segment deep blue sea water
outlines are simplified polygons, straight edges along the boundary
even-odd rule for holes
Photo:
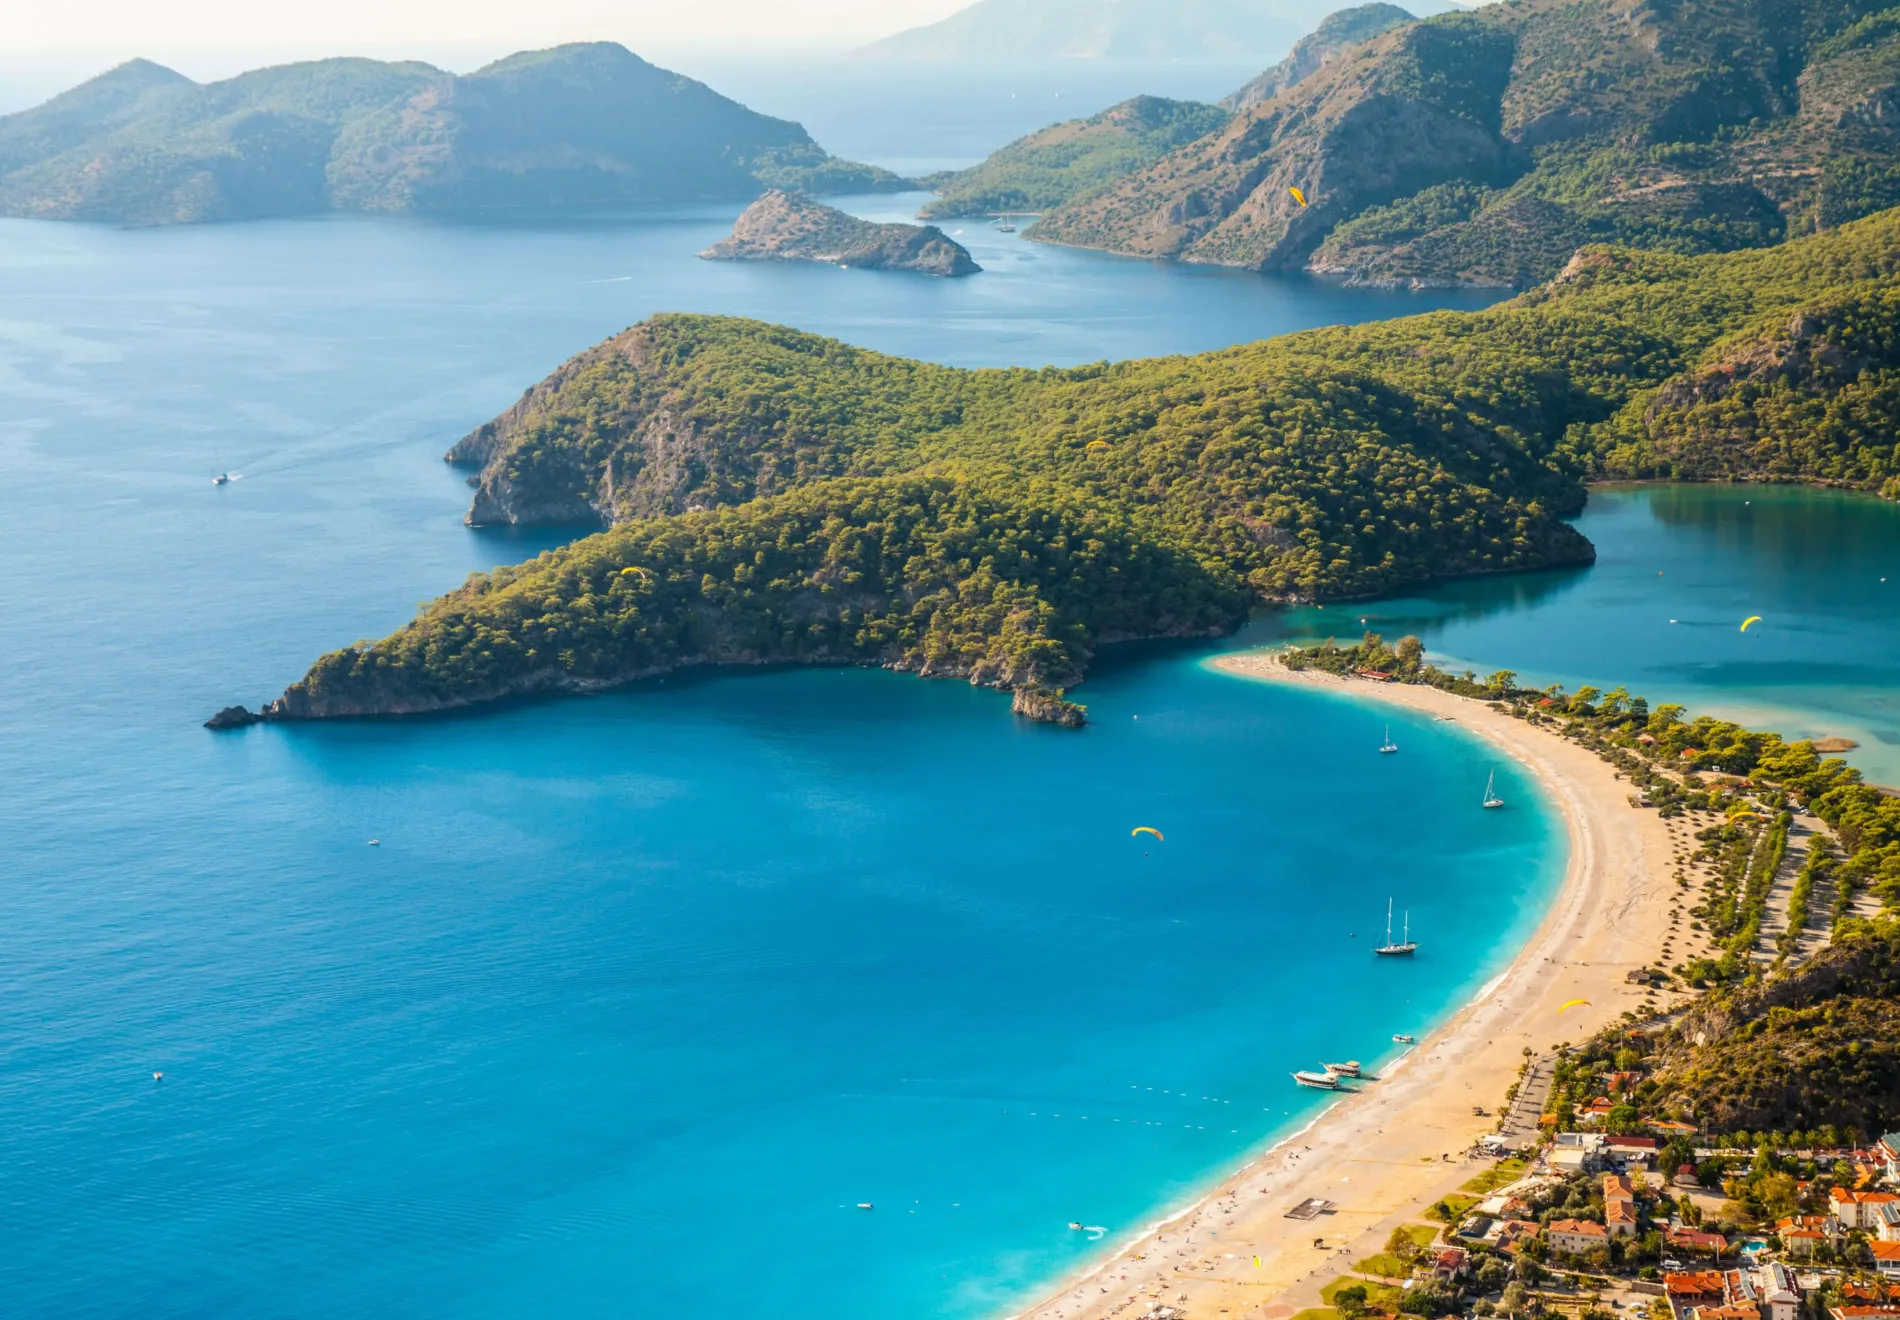
[[[602,1315],[680,1307],[730,1317],[981,1317],[1087,1257],[1072,1218],[1129,1233],[1313,1109],[1285,1073],[1337,1052],[1375,1059],[1394,1031],[1420,1031],[1503,966],[1562,869],[1555,821],[1510,765],[1497,767],[1512,812],[1474,809],[1491,758],[1448,726],[1395,719],[1401,757],[1375,754],[1382,719],[1339,698],[1240,683],[1204,669],[1205,647],[1113,652],[1083,691],[1097,722],[1079,734],[1018,724],[998,694],[875,672],[775,671],[658,682],[610,696],[438,719],[206,733],[196,723],[223,702],[267,697],[328,646],[386,631],[470,570],[532,554],[554,537],[477,535],[458,523],[468,492],[438,454],[567,355],[659,307],[744,312],[943,362],[1035,364],[1202,348],[1307,325],[1442,304],[1028,247],[987,229],[971,237],[987,274],[951,284],[857,271],[696,263],[731,211],[493,228],[350,220],[138,233],[0,222],[0,609],[16,672],[0,703],[0,1314]],[[1546,611],[1467,610],[1496,624],[1458,649],[1530,671],[1522,650],[1562,602],[1545,578],[1513,580]],[[1699,552],[1698,598],[1759,575],[1759,557],[1718,535]],[[1366,956],[1388,895],[1410,910],[1422,956],[1402,968]],[[1675,554],[1722,508],[1687,519],[1630,513],[1626,529]],[[1780,548],[1789,580],[1829,568],[1794,541]],[[1565,663],[1589,672],[1597,630],[1578,628]]]

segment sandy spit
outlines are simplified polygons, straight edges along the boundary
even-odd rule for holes
[[[1528,767],[1563,813],[1569,832],[1569,860],[1564,882],[1545,919],[1509,969],[1362,1092],[1339,1099],[1306,1128],[1232,1173],[1201,1199],[1148,1230],[1017,1317],[1021,1320],[1133,1320],[1163,1302],[1195,1320],[1280,1320],[1319,1302],[1319,1288],[1383,1246],[1386,1236],[1479,1171],[1462,1153],[1496,1125],[1496,1115],[1530,1048],[1542,1054],[1561,1041],[1580,1041],[1644,1002],[1625,974],[1658,957],[1675,891],[1669,875],[1689,827],[1629,805],[1630,786],[1593,753],[1472,700],[1426,687],[1350,680],[1284,669],[1269,651],[1222,656],[1210,663],[1239,679],[1301,685],[1367,703],[1386,703],[1454,721]],[[1333,1200],[1339,1209],[1312,1222],[1285,1219],[1286,1210],[1308,1196]],[[1559,1005],[1579,997],[1592,1003],[1558,1016]]]

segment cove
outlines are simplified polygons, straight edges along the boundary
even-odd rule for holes
[[[1561,865],[1551,819],[1519,785],[1524,811],[1475,822],[1484,753],[1440,729],[1409,730],[1399,764],[1375,755],[1378,727],[1350,707],[1256,689],[1200,669],[1203,650],[1126,652],[1088,685],[1102,723],[1078,736],[1018,725],[997,694],[870,671],[733,674],[452,719],[209,735],[197,722],[229,699],[269,695],[325,648],[389,628],[471,570],[528,556],[566,535],[482,536],[459,526],[468,491],[439,453],[567,355],[661,306],[740,311],[948,362],[1041,364],[1197,347],[1441,303],[1037,249],[986,232],[985,276],[948,285],[819,268],[714,266],[691,256],[731,220],[729,212],[483,227],[350,220],[135,232],[12,222],[0,227],[0,503],[9,641],[28,662],[0,695],[1,966],[0,1309],[19,1314],[516,1315],[691,1306],[724,1316],[983,1316],[1031,1294],[1093,1251],[1069,1220],[1130,1232],[1311,1111],[1285,1074],[1333,1051],[1373,1060],[1394,1031],[1419,1030],[1501,964]],[[1398,971],[1362,955],[1389,894],[1408,907],[1427,954]]]

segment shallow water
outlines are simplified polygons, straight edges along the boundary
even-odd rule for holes
[[[1530,684],[1625,686],[1655,702],[1672,701],[1796,737],[1847,736],[1862,744],[1847,757],[1876,782],[1900,785],[1900,505],[1855,493],[1782,486],[1628,486],[1597,488],[1577,525],[1599,548],[1594,567],[1436,585],[1428,593],[1366,604],[1292,611],[1265,619],[1251,633],[1261,639],[1355,637],[1366,627],[1391,637],[1415,632],[1447,666],[1515,670]],[[1758,614],[1762,621],[1741,632],[1742,621]]]

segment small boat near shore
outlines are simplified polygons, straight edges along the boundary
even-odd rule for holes
[[[1298,1085],[1315,1089],[1334,1090],[1341,1090],[1339,1077],[1329,1071],[1317,1072],[1302,1070],[1291,1074]]]
[[[1487,784],[1482,805],[1486,809],[1493,809],[1500,808],[1505,805],[1504,800],[1495,793],[1495,772],[1493,771],[1487,780]]]
[[[1415,1043],[1415,1037],[1408,1034],[1395,1034],[1392,1038],[1393,1042],[1407,1045]]]
[[[1329,1073],[1339,1076],[1358,1078],[1361,1074],[1361,1064],[1357,1061],[1349,1061],[1342,1063],[1327,1063],[1322,1066]]]

